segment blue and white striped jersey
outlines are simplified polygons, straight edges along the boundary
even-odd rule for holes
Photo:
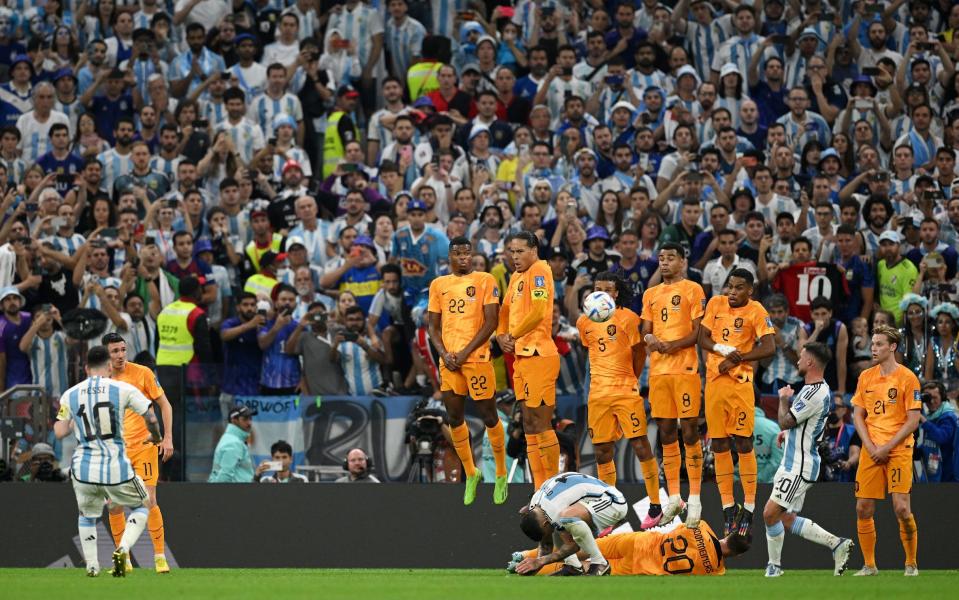
[[[19,144],[21,151],[21,157],[27,164],[31,165],[36,162],[39,157],[51,149],[49,135],[51,126],[58,123],[70,126],[68,116],[58,111],[52,111],[46,121],[42,123],[37,120],[34,111],[23,113],[18,119],[16,125],[21,134],[21,140]]]
[[[102,175],[102,184],[107,190],[112,190],[116,178],[133,172],[132,152],[124,155],[119,154],[114,147],[96,156],[103,166]]]
[[[237,152],[242,162],[246,164],[250,163],[257,150],[262,149],[265,145],[265,139],[262,130],[257,124],[246,118],[242,118],[237,124],[233,124],[227,119],[216,128],[217,131],[223,130],[227,132],[231,137]]]
[[[150,164],[150,169],[166,176],[169,180],[172,188],[176,182],[176,169],[180,162],[184,158],[181,154],[172,159],[167,159],[158,154],[151,157]]]
[[[459,40],[459,34],[454,29],[454,21],[457,13],[466,10],[468,5],[468,0],[429,0],[432,7],[432,34],[451,38],[455,40]],[[555,3],[554,0],[545,0],[543,3],[544,7]]]
[[[339,345],[340,364],[348,384],[350,394],[354,396],[362,396],[371,395],[372,391],[381,386],[383,382],[379,366],[368,357],[366,351],[354,342],[346,341]]]
[[[66,334],[62,331],[54,331],[50,337],[44,338],[39,335],[35,336],[31,345],[29,353],[33,382],[43,386],[46,394],[52,397],[59,397],[65,392],[69,384],[67,368],[67,353]]]
[[[814,482],[818,478],[820,466],[820,456],[818,450],[818,442],[822,436],[826,420],[832,405],[832,395],[825,381],[805,385],[793,399],[790,412],[797,421],[797,426],[788,430],[781,466],[785,471],[799,475],[808,482]]]
[[[43,241],[49,241],[57,251],[71,256],[75,255],[86,241],[83,235],[75,233],[68,237],[57,235],[43,238]]]
[[[810,141],[817,141],[824,146],[829,146],[831,138],[831,131],[825,119],[820,115],[810,111],[805,111],[802,122],[796,122],[791,112],[784,115],[777,119],[777,123],[783,124],[786,131],[786,138],[787,144],[796,149],[801,149]]]
[[[606,495],[611,502],[618,504],[626,504],[626,499],[618,489],[594,477],[574,472],[567,472],[556,475],[544,482],[541,487],[532,497],[529,504],[530,509],[539,506],[554,525],[558,523],[561,512],[585,498],[598,498]]]
[[[274,137],[273,124],[274,117],[279,114],[285,114],[290,116],[299,123],[303,120],[303,112],[299,98],[289,93],[285,93],[279,98],[275,99],[264,93],[251,101],[247,113],[247,118],[259,126],[265,138]]]
[[[385,29],[385,45],[390,54],[390,70],[394,76],[404,79],[408,69],[416,58],[421,56],[422,43],[426,35],[426,28],[418,21],[408,16],[398,25],[392,17],[387,21]]]
[[[98,376],[88,378],[66,391],[61,398],[57,419],[61,421],[74,421],[74,432],[77,443],[71,465],[74,478],[85,483],[112,485],[123,483],[137,476],[126,454],[122,435],[123,417],[128,408],[141,415],[146,414],[152,403],[136,388],[126,383]]]
[[[214,102],[210,99],[200,101],[200,110],[202,117],[207,120],[214,128],[227,120],[227,113],[224,102]]]
[[[693,64],[701,80],[707,80],[711,75],[711,65],[720,47],[732,34],[731,15],[725,15],[707,25],[703,25],[692,19],[688,19],[686,26],[686,34],[692,53]]]
[[[317,229],[312,231],[308,230],[300,223],[290,230],[288,237],[297,236],[302,238],[306,247],[309,262],[316,265],[324,266],[329,259],[326,252],[327,244],[333,225],[331,222],[320,219],[317,219]]]
[[[300,164],[304,177],[312,177],[312,168],[309,156],[304,149],[296,147],[291,147],[282,154],[275,154],[273,158],[273,172],[275,180],[279,181],[282,180],[282,172],[287,160],[293,160]]]
[[[366,65],[372,52],[374,36],[384,33],[383,19],[377,8],[359,2],[352,10],[345,4],[340,12],[330,14],[327,25],[327,35],[334,29],[340,31],[343,37],[356,43],[357,47],[357,54],[361,65]],[[372,72],[373,77],[378,78],[385,75],[385,62],[383,57],[385,53],[381,52]]]
[[[106,277],[100,277],[92,273],[86,273],[82,280],[84,287],[89,280],[95,280],[102,288],[114,287],[119,290],[123,284],[119,278],[110,276]],[[96,295],[91,293],[87,303],[84,307],[94,309],[101,310],[102,306],[100,300]]]

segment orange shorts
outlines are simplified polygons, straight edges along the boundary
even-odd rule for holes
[[[496,387],[496,378],[492,362],[469,362],[462,365],[458,371],[449,371],[441,362],[440,369],[441,391],[451,391],[458,396],[468,396],[475,400],[486,400],[494,398]]]
[[[698,374],[683,373],[679,374],[650,375],[649,380],[649,396],[651,407],[652,418],[674,419],[679,418],[698,418],[701,408],[702,398],[700,377]]]
[[[860,454],[860,461],[856,476],[855,493],[856,498],[876,499],[883,500],[887,493],[909,494],[911,490],[913,468],[912,463],[913,450],[911,446],[905,447],[900,447],[890,453],[888,462],[884,464],[876,464],[864,449]]]
[[[726,375],[722,375],[714,380],[707,380],[705,388],[705,412],[708,435],[712,438],[726,438],[730,436],[752,437],[754,426],[755,393],[752,382],[741,383]]]
[[[135,449],[132,445],[127,447],[127,454],[136,473],[143,481],[145,485],[152,486],[157,486],[159,471],[159,457],[158,446],[151,444],[145,445],[138,445]]]
[[[513,376],[514,388],[517,399],[532,408],[545,404],[549,406],[555,406],[556,396],[556,381],[559,375],[560,367],[560,359],[559,355],[551,356],[542,356],[536,355],[531,357],[517,356],[514,363],[514,371]]]
[[[589,435],[593,443],[602,443],[615,442],[622,438],[633,439],[647,434],[647,426],[643,398],[634,392],[630,394],[599,398],[591,397],[588,402],[587,410]]]

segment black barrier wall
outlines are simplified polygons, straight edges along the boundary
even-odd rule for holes
[[[472,507],[462,506],[462,485],[374,485],[324,484],[293,485],[163,484],[157,490],[164,515],[167,544],[179,567],[420,568],[504,568],[512,551],[534,546],[519,530],[517,512],[532,492],[530,485],[511,485],[509,502],[501,506],[492,505],[492,485],[481,485],[478,499]],[[5,543],[0,544],[0,567],[44,567],[56,564],[83,564],[76,544],[76,504],[70,485],[44,484],[0,484],[0,527]],[[959,520],[953,507],[959,505],[959,483],[916,486],[911,503],[919,528],[919,569],[958,569],[959,560],[954,547]],[[851,484],[822,484],[814,487],[807,496],[803,513],[837,535],[856,539],[855,501]],[[880,569],[901,570],[903,554],[890,501],[877,505],[877,558]],[[830,551],[787,533],[783,559],[784,568],[832,568]],[[753,528],[753,550],[729,563],[728,568],[762,568],[766,565],[765,531],[759,514]],[[703,485],[704,517],[716,531],[722,528],[720,503],[715,485]],[[621,486],[631,503],[646,496],[643,486]],[[770,486],[759,486],[760,508],[769,496]],[[856,548],[849,568],[860,568],[862,556]],[[631,510],[630,521],[637,529],[638,517]]]

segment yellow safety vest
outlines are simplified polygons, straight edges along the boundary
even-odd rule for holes
[[[346,116],[345,111],[335,111],[329,115],[324,135],[323,154],[323,168],[322,175],[324,179],[332,175],[336,168],[342,161],[345,154],[344,144],[338,129],[338,123],[342,117]],[[359,132],[354,123],[354,139],[359,140]]]
[[[439,70],[444,64],[430,61],[417,63],[411,66],[408,70],[407,78],[411,101],[415,102],[419,98],[440,88],[437,76]]]
[[[248,278],[244,286],[244,292],[251,293],[258,296],[263,295],[267,298],[272,299],[271,295],[274,288],[279,282],[274,278],[258,273]]]
[[[266,252],[271,251],[277,254],[281,253],[283,241],[283,236],[278,233],[274,233],[272,237],[270,245],[264,249],[259,248],[254,241],[249,242],[246,247],[246,253],[256,271],[260,271],[260,259]]]
[[[164,366],[180,366],[188,364],[194,356],[194,338],[188,327],[188,318],[192,311],[197,308],[195,303],[179,299],[164,308],[157,318],[157,327],[159,339],[159,349],[156,359],[156,364]]]

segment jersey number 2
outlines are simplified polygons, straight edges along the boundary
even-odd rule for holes
[[[110,402],[99,402],[93,406],[92,415],[88,416],[86,409],[86,405],[81,406],[77,413],[77,417],[83,421],[84,437],[86,441],[91,441],[95,439],[106,440],[114,438],[115,434],[114,424],[117,420],[113,406]]]

